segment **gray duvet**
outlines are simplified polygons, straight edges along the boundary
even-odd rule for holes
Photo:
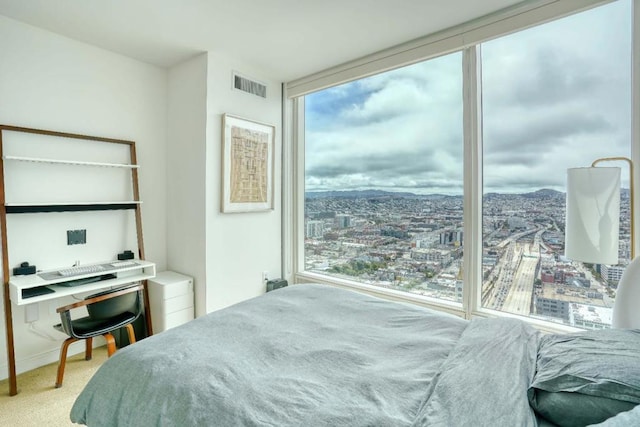
[[[197,319],[187,324],[153,336],[120,350],[101,367],[76,400],[71,412],[71,421],[92,426],[481,426],[536,426],[535,418],[525,395],[534,374],[537,344],[536,331],[521,322],[504,319],[479,319],[470,322],[425,308],[387,301],[357,293],[322,285],[304,284],[280,289]]]

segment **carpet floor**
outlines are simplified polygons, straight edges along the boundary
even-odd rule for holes
[[[9,396],[8,380],[0,380],[0,426],[40,427],[45,426],[57,427],[78,426],[70,421],[69,414],[75,399],[89,380],[99,367],[107,358],[106,346],[93,349],[92,361],[84,361],[84,351],[68,358],[66,365],[63,386],[57,389],[54,387],[57,370],[57,363],[50,364],[25,373],[19,374],[17,378],[18,394],[14,396]]]

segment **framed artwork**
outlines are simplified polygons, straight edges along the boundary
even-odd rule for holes
[[[275,126],[245,119],[227,114],[222,115],[222,196],[221,209],[223,213],[266,211],[273,209],[273,175]]]

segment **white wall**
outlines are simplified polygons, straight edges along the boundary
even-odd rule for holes
[[[262,271],[268,271],[272,277],[279,277],[281,265],[281,140],[281,85],[260,70],[220,54],[209,52],[208,57],[206,159],[206,278],[207,282],[206,307],[207,312],[265,293],[265,284],[261,279]],[[221,213],[221,120],[224,113],[274,125],[276,129],[275,142],[275,195],[273,211],[249,213]],[[232,75],[233,71],[267,84],[267,99],[262,98],[232,89]]]
[[[196,289],[196,313],[200,315],[264,293],[266,284],[261,281],[262,271],[268,271],[271,277],[279,277],[281,261],[281,84],[260,70],[217,53],[208,53],[192,59],[167,71],[100,49],[59,36],[0,16],[0,123],[5,124],[132,140],[136,141],[138,159],[146,258],[157,263],[158,270],[174,270],[194,277]],[[221,119],[223,112],[274,125],[276,129],[274,210],[269,212],[220,214],[221,178]],[[59,320],[52,310],[59,305],[39,304],[40,320],[34,323],[35,329],[56,337],[51,340],[31,332],[24,322],[24,309],[14,306],[13,316],[18,373],[57,360],[60,344],[64,337],[50,327]],[[232,89],[231,79],[234,70],[267,84],[267,100]],[[7,377],[6,342],[3,314],[0,325],[0,378]],[[17,249],[25,258],[31,253],[26,242]],[[81,352],[83,344],[73,344],[69,353]]]
[[[138,162],[141,166],[139,176],[146,258],[157,262],[159,271],[165,268],[167,255],[166,236],[167,221],[166,208],[166,157],[167,71],[36,28],[0,16],[0,123],[4,124],[132,140],[136,141]],[[37,329],[53,336],[54,340],[39,336],[30,331],[24,321],[24,308],[13,306],[13,318],[18,373],[57,360],[61,341],[66,337],[52,329],[52,325],[59,322],[57,315],[51,313],[53,306],[41,302],[39,306],[40,318],[33,326]],[[70,259],[52,258],[59,262],[71,263],[78,254],[69,252],[64,239],[48,242],[51,252],[61,249],[56,256]],[[3,312],[0,321],[0,378],[7,377],[6,342]],[[30,261],[31,241],[11,238],[10,258],[14,253]],[[52,260],[39,255],[39,267],[43,267]],[[82,344],[73,344],[70,352],[81,351]],[[62,305],[70,301],[57,300],[55,305]],[[91,235],[88,229],[88,241]]]
[[[167,269],[194,277],[195,305],[197,316],[206,313],[205,299],[206,291],[205,229],[205,213],[206,139],[207,55],[203,54],[170,69],[168,77],[168,126],[167,169],[167,214],[168,218],[167,237]]]
[[[195,277],[196,312],[198,316],[264,293],[266,285],[262,280],[262,271],[268,271],[273,278],[280,276],[281,251],[280,160],[281,152],[281,86],[279,82],[271,80],[259,70],[217,53],[209,52],[170,69],[168,81],[168,193],[167,268]],[[221,161],[222,141],[221,120],[224,113],[230,114],[274,125],[276,129],[275,148],[275,209],[269,212],[224,214],[220,213],[221,189]],[[268,85],[267,100],[232,89],[232,74],[234,70]]]

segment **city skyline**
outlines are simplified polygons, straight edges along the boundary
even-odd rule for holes
[[[389,195],[397,195],[401,196],[408,195],[412,195],[418,197],[462,197],[462,194],[427,193],[414,193],[410,191],[402,191],[384,190],[380,188],[366,188],[368,189],[354,190],[343,190],[339,189],[335,190],[327,190],[305,191],[305,197],[312,195],[316,197],[321,194],[325,194],[330,197],[336,194],[351,194],[355,196],[359,193],[363,194],[370,193],[377,193]],[[551,191],[565,195],[566,191],[557,190],[549,188],[540,188],[522,192],[503,192],[495,191],[483,193],[483,196],[494,194],[515,195],[525,195],[540,192]],[[629,188],[621,187],[621,196],[626,196],[628,198]]]
[[[381,192],[349,193],[337,196],[335,192],[305,198],[305,271],[379,287],[462,303],[463,276],[464,220],[462,197],[434,197],[399,194],[395,197]],[[572,261],[564,256],[564,195],[559,192],[545,190],[521,195],[497,194],[484,200],[482,230],[482,307],[587,328],[601,328],[611,324],[611,309],[617,282],[630,255],[628,238],[621,239],[619,250],[621,265],[599,266]],[[621,214],[620,236],[629,236],[628,210]]]

